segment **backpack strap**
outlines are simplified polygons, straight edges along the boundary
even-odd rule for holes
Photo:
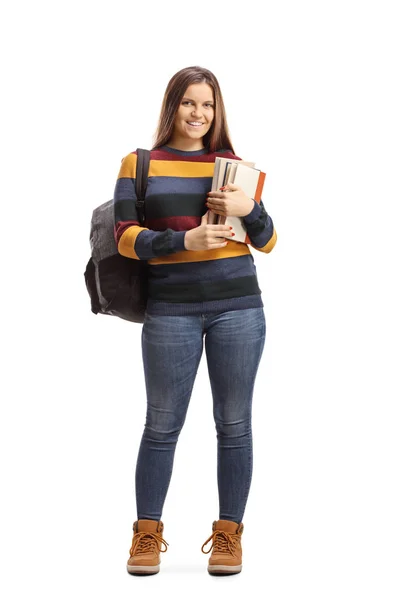
[[[145,195],[147,187],[150,158],[150,151],[142,148],[137,148],[137,162],[135,184],[137,198],[136,205],[140,223],[143,225],[145,218]]]

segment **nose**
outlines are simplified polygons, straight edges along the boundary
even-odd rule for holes
[[[193,108],[192,112],[192,116],[200,116],[201,118],[202,114],[201,111],[199,109],[195,108]]]

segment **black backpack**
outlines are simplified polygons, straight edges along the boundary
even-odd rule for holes
[[[148,291],[148,261],[129,258],[118,253],[117,247],[114,236],[114,203],[112,199],[95,208],[92,215],[90,233],[91,257],[88,262],[84,274],[86,286],[91,300],[91,311],[95,314],[102,314],[116,316],[126,320],[138,323],[143,323],[147,303]],[[137,148],[137,166],[135,184],[137,198],[136,205],[140,225],[143,226],[145,219],[144,203],[150,159],[150,152],[145,149]]]

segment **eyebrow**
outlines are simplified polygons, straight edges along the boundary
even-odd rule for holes
[[[194,102],[194,100],[190,98],[185,96],[182,100],[189,100]],[[211,100],[207,100],[209,101],[204,101],[207,103],[215,103]]]

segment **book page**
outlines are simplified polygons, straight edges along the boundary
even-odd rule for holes
[[[242,164],[237,165],[233,183],[242,189],[245,194],[259,203],[266,175],[258,169],[252,168]],[[232,226],[235,236],[234,241],[246,243],[247,230],[243,221],[243,217],[224,216],[218,215],[217,224],[227,224]]]
[[[250,161],[243,161],[238,159],[234,159],[221,157],[216,157],[215,162],[212,186],[210,191],[219,191],[219,188],[223,186],[224,184],[225,167],[226,163],[237,164],[241,164],[250,167],[254,167],[255,163]],[[219,219],[222,216],[209,211],[207,223],[210,224],[219,224]]]

